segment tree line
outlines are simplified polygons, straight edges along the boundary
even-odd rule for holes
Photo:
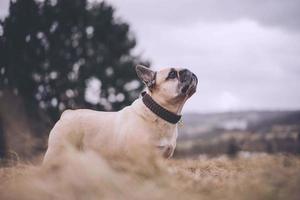
[[[10,1],[9,15],[0,21],[0,121],[0,144],[3,150],[5,144],[4,139],[9,133],[5,133],[6,115],[10,110],[6,105],[14,106],[14,99],[21,99],[25,114],[32,123],[31,127],[37,126],[33,123],[44,123],[53,124],[59,117],[62,111],[69,108],[90,108],[100,110],[117,110],[129,104],[138,96],[143,86],[135,75],[134,66],[139,63],[149,65],[148,61],[143,60],[140,56],[134,55],[132,51],[137,43],[128,23],[115,16],[115,9],[106,2],[96,2],[92,3],[85,0],[47,0],[43,1],[27,0]]]

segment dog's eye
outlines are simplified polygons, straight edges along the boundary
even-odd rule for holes
[[[175,71],[171,71],[168,76],[169,79],[172,79],[177,78],[177,72]]]

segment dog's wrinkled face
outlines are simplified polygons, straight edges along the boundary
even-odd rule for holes
[[[196,91],[198,80],[195,74],[190,71],[186,69],[178,68],[167,68],[156,72],[150,69],[140,65],[137,65],[136,68],[137,73],[140,79],[142,80],[152,93],[154,93],[164,100],[168,103],[172,104],[182,102],[192,96]]]

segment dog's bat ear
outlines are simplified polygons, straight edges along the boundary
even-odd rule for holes
[[[136,72],[138,76],[144,83],[147,87],[151,88],[155,85],[156,73],[156,72],[142,65],[138,65],[136,67],[135,66]]]

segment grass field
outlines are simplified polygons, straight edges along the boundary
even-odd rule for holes
[[[300,157],[278,155],[274,156],[264,154],[260,155],[230,159],[226,157],[173,160],[163,160],[154,156],[136,157],[120,155],[115,155],[108,157],[101,157],[92,152],[78,153],[73,152],[63,158],[64,165],[56,164],[42,168],[36,165],[24,164],[19,164],[13,167],[0,168],[0,199],[28,199],[32,200],[49,199],[169,199],[252,199],[258,200],[263,199],[300,199]]]

